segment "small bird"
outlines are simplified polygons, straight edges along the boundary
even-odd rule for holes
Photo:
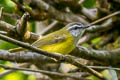
[[[40,38],[36,41],[31,44],[33,46],[44,50],[50,52],[55,53],[59,53],[64,55],[70,53],[75,47],[78,41],[82,35],[85,31],[85,29],[89,27],[90,26],[85,26],[82,24],[78,22],[74,22],[72,23],[67,24],[64,28],[63,28],[59,30],[44,36],[41,38]],[[21,51],[26,49],[19,47],[21,48],[10,49],[9,52],[16,52]]]

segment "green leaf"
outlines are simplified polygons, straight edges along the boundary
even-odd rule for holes
[[[6,50],[17,47],[16,45],[9,43],[5,41],[1,41],[0,44],[0,49],[5,49]]]
[[[87,8],[91,8],[95,6],[96,4],[96,0],[85,0],[82,4],[83,6]]]
[[[101,37],[97,37],[99,38],[96,38],[91,41],[92,43],[93,44],[101,41]]]

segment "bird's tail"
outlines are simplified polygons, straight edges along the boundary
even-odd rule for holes
[[[7,50],[12,53],[15,52],[25,51],[27,49],[20,47],[16,48]]]

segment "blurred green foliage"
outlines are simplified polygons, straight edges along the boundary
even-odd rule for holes
[[[108,69],[105,70],[100,73],[107,79],[105,80],[113,80],[112,77],[112,76]],[[88,79],[97,80],[101,80],[96,77],[94,76],[89,76]],[[118,79],[113,79],[116,80]],[[116,74],[116,73],[115,72],[115,74]]]
[[[101,38],[102,37],[97,37],[99,38],[96,38],[91,41],[93,45],[94,44],[98,42],[100,42]]]
[[[0,41],[0,49],[5,49],[6,50],[17,47],[17,46],[10,43],[4,41]]]
[[[4,7],[3,11],[9,13],[14,13],[15,9],[15,4],[10,0],[0,0],[0,7]],[[15,21],[14,21],[9,18],[5,17],[2,19],[11,24],[15,24]]]
[[[87,8],[91,8],[95,6],[96,2],[96,0],[86,0],[82,3],[83,5],[83,6]]]
[[[15,4],[10,0],[0,0],[0,7],[4,7],[4,11],[6,12],[10,12],[10,13],[14,12],[15,6]]]
[[[18,72],[14,72],[4,76],[5,77],[0,78],[0,80],[27,80],[28,76],[29,75],[24,74],[23,72],[17,71]],[[0,64],[4,64],[10,66],[14,66],[8,61],[0,61]],[[0,67],[0,73],[2,73],[6,70],[5,69]]]

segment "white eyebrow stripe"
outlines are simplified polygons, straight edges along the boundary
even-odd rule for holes
[[[80,28],[84,28],[84,26],[82,25],[74,25],[70,27],[67,29],[71,29],[75,27],[75,26]]]
[[[78,27],[79,25],[74,25],[70,27],[68,27],[68,30],[74,28],[76,26]]]
[[[81,28],[85,26],[81,23],[73,22],[74,23],[70,23],[66,25],[66,26],[68,30],[74,28],[75,26],[80,28],[81,26]]]

